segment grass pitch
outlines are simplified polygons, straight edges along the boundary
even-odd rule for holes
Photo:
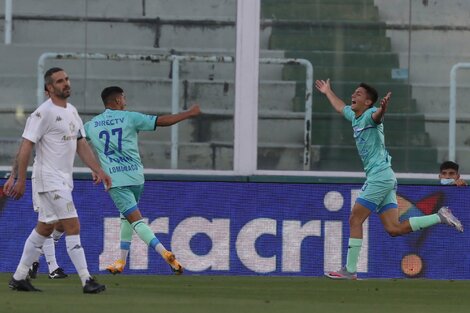
[[[44,292],[30,293],[13,291],[7,288],[11,273],[0,273],[0,312],[5,313],[35,312],[58,313],[90,313],[94,312],[105,313],[186,312],[193,313],[206,312],[229,313],[270,312],[319,312],[326,313],[379,312],[383,313],[412,312],[427,313],[440,312],[469,312],[470,304],[470,281],[444,281],[412,279],[398,280],[333,281],[326,278],[289,277],[189,276],[167,276],[101,275],[97,277],[100,283],[106,284],[107,290],[103,293],[95,295],[86,295],[82,293],[78,277],[74,275],[62,280],[50,280],[43,274],[33,281],[33,285]]]

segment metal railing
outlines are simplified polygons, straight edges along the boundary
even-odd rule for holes
[[[289,64],[293,65],[297,64],[306,67],[306,78],[305,85],[306,89],[305,96],[305,106],[304,129],[304,142],[303,165],[303,170],[310,170],[311,139],[312,125],[312,104],[313,84],[313,80],[314,70],[311,62],[305,59],[293,59],[271,58],[260,58],[260,63],[271,64]]]
[[[151,62],[164,61],[172,62],[172,114],[178,113],[179,109],[179,66],[180,62],[196,62],[219,63],[233,63],[236,59],[231,56],[224,56],[162,55],[125,54],[83,53],[68,53],[46,52],[41,55],[38,60],[37,75],[37,105],[41,104],[44,100],[44,81],[45,61],[48,59],[72,60],[77,59],[112,60],[116,61],[125,60],[147,61]],[[305,119],[304,120],[304,139],[303,170],[310,170],[312,108],[313,78],[313,66],[308,60],[302,59],[260,58],[260,63],[269,64],[296,64],[306,67]],[[176,170],[178,161],[178,126],[176,124],[171,127],[171,168]]]
[[[470,69],[470,63],[457,63],[451,68],[450,75],[450,92],[449,115],[449,141],[448,145],[449,161],[456,161],[456,119],[457,99],[456,101],[457,95],[457,70],[463,68]]]
[[[5,11],[4,32],[4,44],[7,45],[11,44],[12,32],[12,0],[5,0]]]

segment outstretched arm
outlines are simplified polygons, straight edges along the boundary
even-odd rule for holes
[[[157,122],[157,126],[170,126],[186,119],[197,116],[201,113],[200,107],[198,104],[194,104],[187,110],[176,114],[164,115],[158,117]]]
[[[342,113],[343,110],[346,105],[345,105],[344,101],[343,101],[338,97],[336,95],[332,90],[330,85],[330,81],[328,78],[326,81],[322,80],[316,80],[315,82],[315,86],[321,93],[325,94],[329,101],[333,107],[338,113]]]
[[[23,139],[20,146],[12,168],[11,174],[4,186],[4,191],[6,195],[11,197],[15,199],[20,199],[24,195],[26,187],[26,180],[27,168],[29,161],[30,156],[34,147],[34,143],[26,139]]]
[[[388,92],[385,97],[381,100],[380,105],[380,107],[372,114],[372,118],[376,124],[378,124],[382,123],[384,115],[388,107],[388,105],[390,101],[391,96],[391,92]]]

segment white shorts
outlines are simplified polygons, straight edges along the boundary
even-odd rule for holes
[[[76,209],[74,205],[72,196],[71,191],[65,190],[55,190],[57,191],[44,192],[38,193],[33,191],[33,202],[34,210],[38,212],[38,221],[49,224],[52,224],[60,220],[65,219],[71,218],[78,217]]]

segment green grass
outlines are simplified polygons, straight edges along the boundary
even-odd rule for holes
[[[324,278],[284,277],[188,276],[139,276],[123,275],[119,276],[103,275],[97,278],[108,287],[104,293],[96,295],[83,295],[76,275],[63,280],[50,280],[43,274],[33,282],[36,287],[42,289],[42,293],[28,293],[12,291],[6,286],[12,274],[2,273],[0,277],[0,312],[16,313],[21,312],[74,313],[109,312],[116,313],[173,312],[216,312],[220,313],[279,312],[320,312],[324,313],[381,312],[424,312],[428,313],[439,312],[468,312],[470,305],[468,294],[470,287],[470,281],[395,280],[334,281]]]

